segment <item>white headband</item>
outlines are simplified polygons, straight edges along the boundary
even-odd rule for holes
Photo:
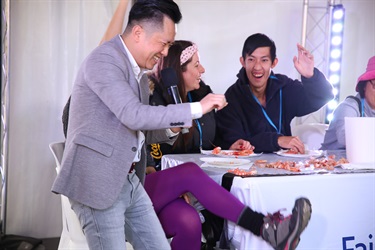
[[[197,45],[193,43],[192,45],[188,47],[183,50],[180,56],[180,65],[182,65],[188,61],[198,50],[198,49]]]

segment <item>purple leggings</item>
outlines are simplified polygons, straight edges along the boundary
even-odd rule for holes
[[[145,182],[145,188],[153,203],[156,212],[162,225],[167,237],[173,237],[171,245],[172,249],[187,249],[191,250],[200,249],[201,240],[201,224],[199,216],[195,208],[185,202],[180,196],[188,192],[192,193],[205,208],[218,216],[236,223],[245,207],[241,202],[225,189],[212,180],[199,166],[194,163],[185,163],[178,166],[147,175]]]

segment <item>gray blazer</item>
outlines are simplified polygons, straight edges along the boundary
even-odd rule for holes
[[[140,85],[136,80],[129,60],[127,56],[120,35],[116,37],[96,48],[84,61],[79,71],[72,91],[70,109],[68,131],[62,163],[62,168],[52,187],[53,192],[62,194],[85,205],[98,209],[104,209],[110,207],[116,200],[122,188],[131,165],[137,152],[137,131],[141,130],[145,133],[149,141],[166,139],[165,128],[187,126],[191,126],[192,120],[190,104],[183,104],[164,106],[149,106],[149,88],[146,74],[142,77]],[[143,146],[141,158],[136,167],[136,173],[143,182],[146,162],[145,150]]]

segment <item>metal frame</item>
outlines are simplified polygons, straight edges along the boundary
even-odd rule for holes
[[[6,216],[7,186],[7,178],[8,156],[8,134],[9,112],[9,99],[10,95],[9,84],[9,34],[10,0],[2,0],[1,3],[2,20],[1,21],[1,37],[2,41],[1,46],[2,61],[1,80],[1,112],[0,110],[1,118],[1,129],[0,127],[1,135],[1,148],[0,153],[1,157],[0,168],[0,185],[1,183],[0,190],[0,212],[0,233],[5,235],[6,231]]]
[[[305,47],[314,54],[315,66],[324,73],[328,75],[328,64],[330,28],[331,12],[332,7],[342,1],[330,0],[323,5],[314,5],[310,4],[309,0],[303,0],[303,15],[301,39],[301,45]],[[296,124],[302,124],[309,120],[313,120],[310,122],[325,123],[326,108],[324,107],[319,111],[303,117],[296,118]]]

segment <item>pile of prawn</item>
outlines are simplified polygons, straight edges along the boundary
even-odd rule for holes
[[[257,160],[254,162],[254,166],[264,168],[268,168],[281,169],[293,172],[301,172],[302,167],[303,168],[323,169],[326,170],[331,171],[337,166],[343,164],[348,163],[348,160],[344,158],[337,160],[335,155],[330,155],[324,158],[311,158],[303,162],[287,161],[283,161],[279,160],[274,162],[267,162],[267,160]],[[212,150],[212,154],[217,155],[236,156],[248,156],[254,153],[253,150],[249,149],[236,151],[223,151],[220,147],[216,147]],[[258,174],[256,169],[245,170],[237,168],[235,169],[228,170],[228,174],[229,172],[238,176],[253,176]],[[289,149],[288,153],[295,154],[299,152],[297,152]]]
[[[335,155],[331,155],[326,158],[319,159],[315,159],[313,158],[307,161],[305,165],[306,165],[306,167],[312,166],[313,167],[316,169],[320,169],[333,170],[335,166],[337,166],[342,164],[349,163],[349,161],[345,158],[340,158],[339,160],[335,160]]]
[[[300,172],[302,167],[303,168],[307,168],[312,167],[315,169],[324,169],[329,171],[333,170],[335,166],[337,166],[341,164],[348,163],[348,159],[342,158],[338,160],[335,159],[335,155],[331,155],[326,158],[317,159],[313,158],[309,159],[304,162],[300,162],[298,163],[294,161],[283,161],[279,160],[275,162],[271,162],[269,163],[265,160],[259,160],[255,161],[254,165],[260,167],[279,169],[287,170],[293,172]]]
[[[256,169],[246,170],[241,169],[237,168],[235,169],[231,169],[226,172],[231,173],[236,175],[239,176],[253,176],[257,175],[257,171]]]
[[[254,153],[255,152],[251,149],[247,149],[234,151],[224,151],[220,148],[222,147],[216,147],[212,150],[212,154],[217,155],[221,154],[219,155],[234,156],[248,156]]]

